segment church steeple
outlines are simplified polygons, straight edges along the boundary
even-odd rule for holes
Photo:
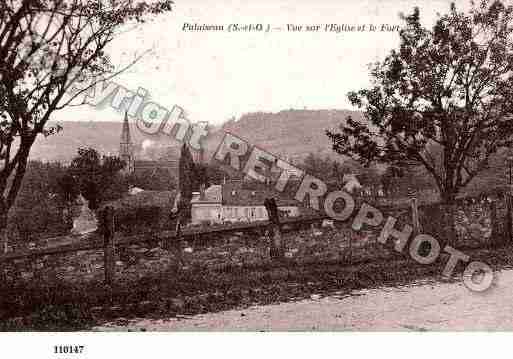
[[[129,173],[133,172],[134,168],[134,164],[133,145],[131,139],[127,114],[125,111],[125,114],[120,141],[120,149],[119,156],[126,164],[125,171],[129,172]]]

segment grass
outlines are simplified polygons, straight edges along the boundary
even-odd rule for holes
[[[65,331],[84,330],[113,319],[143,317],[160,318],[220,311],[254,305],[293,301],[309,298],[312,294],[329,295],[349,295],[356,289],[408,285],[424,279],[436,281],[440,276],[449,256],[443,255],[433,265],[421,265],[405,257],[396,256],[392,259],[366,260],[350,265],[335,261],[330,261],[302,264],[287,262],[248,267],[226,267],[220,270],[208,270],[198,267],[185,271],[170,269],[140,279],[134,282],[118,282],[110,290],[97,283],[74,285],[62,283],[33,283],[29,286],[4,284],[1,289],[0,304],[0,331]],[[496,270],[513,267],[513,244],[499,248],[466,250],[472,259],[485,261]],[[456,270],[460,274],[464,266],[458,266]]]

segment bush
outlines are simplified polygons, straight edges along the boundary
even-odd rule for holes
[[[115,208],[115,221],[116,229],[122,232],[130,234],[151,232],[163,229],[169,221],[166,221],[166,213],[168,212],[165,208],[156,206],[139,206],[141,207],[123,208]]]

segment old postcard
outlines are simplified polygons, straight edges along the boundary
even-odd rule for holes
[[[506,1],[386,0],[347,1],[321,0],[234,1],[164,0],[4,0],[0,8],[0,329],[5,332],[107,332],[440,332],[513,331],[513,225],[512,221],[513,165],[513,6]],[[97,357],[86,341],[47,340],[45,356],[64,359]]]

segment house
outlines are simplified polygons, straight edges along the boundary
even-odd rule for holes
[[[199,192],[193,192],[193,196],[191,200],[191,224],[199,224],[207,221],[213,223],[222,223],[222,185],[213,185],[208,188]]]
[[[345,174],[343,178],[344,185],[343,189],[349,193],[354,193],[355,189],[357,191],[363,188],[359,181],[354,174]]]
[[[129,189],[128,192],[129,195],[135,195],[139,193],[144,192],[144,190],[140,188],[136,187],[133,187]]]
[[[94,213],[88,206],[88,201],[81,195],[79,195],[76,202],[80,207],[80,212],[77,218],[73,218],[73,226],[70,233],[77,235],[81,235],[93,232],[98,228],[98,222]]]
[[[285,198],[276,192],[263,185],[250,188],[245,187],[241,182],[231,182],[220,185],[213,185],[203,191],[193,193],[193,197],[191,201],[191,224],[212,223],[241,222],[250,222],[267,220],[268,216],[264,204],[265,198],[275,198],[281,216],[286,217],[295,217],[300,215],[300,208],[298,202],[292,199]]]

